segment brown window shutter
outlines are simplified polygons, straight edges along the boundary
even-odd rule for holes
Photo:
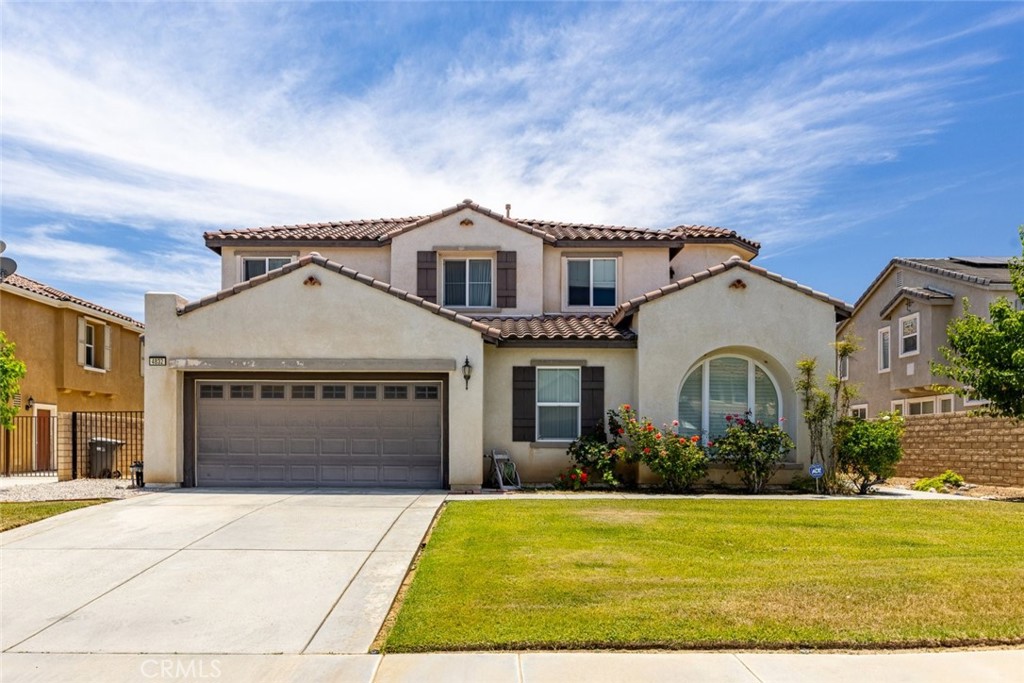
[[[421,251],[417,253],[417,295],[427,301],[437,303],[437,259],[436,252],[432,251]]]
[[[581,370],[581,435],[586,435],[598,428],[602,423],[604,415],[604,366],[583,366]]]
[[[513,251],[498,251],[497,256],[497,307],[502,308],[515,308],[517,304],[517,278],[516,271],[517,253]]]
[[[512,368],[513,376],[512,440],[516,442],[526,441],[531,442],[535,440],[536,434],[536,371],[534,367],[528,366],[517,366]]]

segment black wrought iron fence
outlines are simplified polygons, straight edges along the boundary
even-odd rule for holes
[[[0,437],[0,463],[2,463],[2,474],[8,476],[55,476],[57,468],[58,419],[56,415],[31,415],[13,417],[13,429],[3,428]]]
[[[14,417],[14,429],[3,429],[0,435],[0,474],[7,476],[50,476],[59,475],[61,479],[90,478],[130,478],[132,463],[143,461],[143,411],[96,411]]]
[[[143,461],[143,411],[118,411],[114,412],[75,412],[71,414],[70,428],[71,478],[130,478],[132,463]]]

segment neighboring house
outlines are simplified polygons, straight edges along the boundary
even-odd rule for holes
[[[53,469],[56,444],[54,418],[59,413],[78,411],[140,411],[143,407],[142,339],[143,324],[129,317],[15,273],[6,277],[0,285],[0,327],[16,345],[16,356],[26,364],[26,374],[20,384],[20,395],[16,401],[20,416],[34,416],[32,436],[36,470]]]
[[[1020,306],[1011,285],[1007,257],[951,257],[947,258],[894,258],[869,286],[857,302],[852,316],[841,324],[837,332],[839,337],[851,334],[858,338],[862,347],[839,372],[859,387],[859,397],[853,401],[852,410],[857,416],[872,417],[883,411],[895,411],[910,415],[960,412],[973,406],[948,388],[950,379],[931,373],[929,361],[946,362],[938,348],[947,344],[947,328],[950,321],[964,314],[963,298],[969,299],[971,312],[987,317],[989,304],[999,297],[1006,297]]]
[[[484,452],[508,449],[526,481],[548,481],[568,464],[566,448],[573,439],[600,424],[607,410],[628,402],[660,424],[680,418],[684,433],[717,434],[724,429],[726,414],[748,411],[772,423],[782,417],[800,447],[793,460],[806,462],[808,443],[792,378],[800,356],[831,357],[836,320],[849,314],[849,305],[749,264],[760,246],[726,229],[684,225],[665,231],[508,218],[468,201],[428,216],[207,232],[206,245],[222,256],[222,291],[190,304],[173,294],[149,293],[146,300],[147,345],[145,453],[147,481],[206,486],[236,485],[405,486],[477,490],[486,477]]]

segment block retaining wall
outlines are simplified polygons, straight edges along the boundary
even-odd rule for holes
[[[908,416],[903,440],[904,454],[897,471],[897,477],[931,477],[950,469],[964,477],[968,483],[1001,486],[1024,486],[1024,421],[1014,421],[1009,418],[998,418],[964,414]]]

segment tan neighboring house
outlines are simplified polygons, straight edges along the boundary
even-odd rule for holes
[[[894,258],[874,280],[855,304],[853,315],[838,327],[838,337],[853,333],[863,348],[839,372],[859,387],[860,397],[853,402],[852,410],[856,416],[872,417],[883,411],[896,411],[908,415],[954,413],[984,404],[967,401],[948,390],[950,379],[931,373],[930,361],[945,362],[938,348],[948,343],[946,331],[950,321],[963,315],[963,298],[969,299],[971,312],[987,317],[989,304],[999,297],[1006,297],[1020,307],[1010,280],[1007,257],[952,257],[948,258]]]
[[[714,436],[725,428],[725,415],[752,411],[758,419],[783,422],[799,446],[787,473],[807,466],[809,443],[792,378],[798,358],[808,355],[831,358],[836,322],[850,314],[849,305],[750,264],[760,245],[726,229],[686,225],[664,230],[511,218],[467,200],[431,215],[207,232],[206,245],[221,256],[222,291],[190,303],[171,293],[149,293],[146,299],[147,341],[145,449],[147,482],[194,486],[344,486],[479,489],[487,476],[485,452],[508,450],[525,482],[548,482],[569,463],[566,450],[571,441],[601,423],[607,410],[628,402],[659,424],[679,419],[683,433]]]
[[[35,470],[52,469],[56,445],[54,416],[75,411],[141,411],[143,406],[142,340],[143,324],[129,317],[18,274],[13,274],[0,283],[0,328],[16,346],[16,356],[26,364],[26,374],[20,385],[19,416],[34,416]]]

